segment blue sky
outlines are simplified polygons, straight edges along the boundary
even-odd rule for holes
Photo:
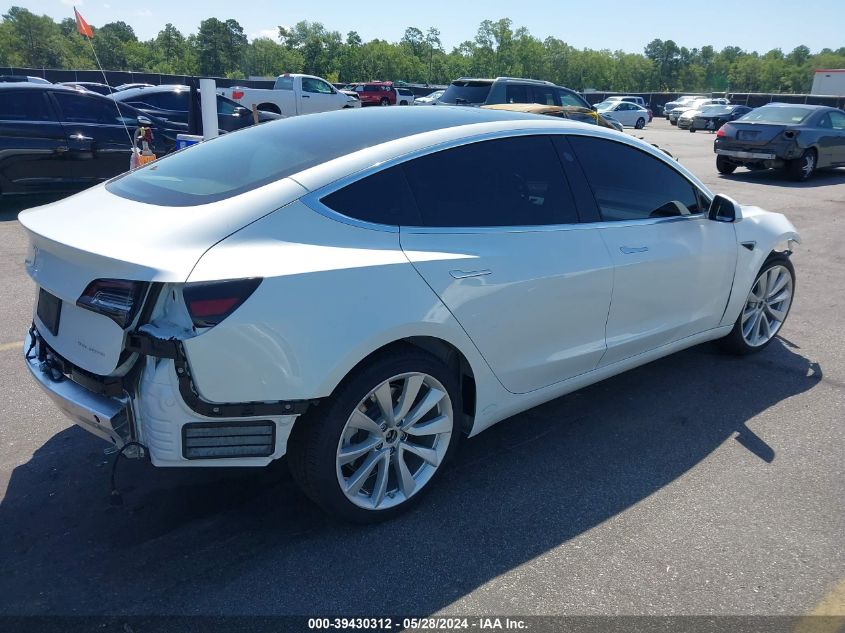
[[[481,20],[511,17],[515,27],[525,26],[537,37],[555,36],[574,46],[639,52],[653,38],[670,39],[690,48],[710,44],[718,48],[731,45],[762,52],[778,47],[787,52],[804,43],[814,51],[827,47],[834,49],[845,45],[845,0],[792,0],[674,1],[640,2],[632,0],[536,0],[532,2],[493,0],[472,3],[465,0],[299,0],[295,2],[233,2],[229,0],[52,0],[19,0],[6,4],[6,9],[13,4],[59,19],[71,15],[74,3],[88,22],[95,26],[120,19],[130,24],[142,39],[152,38],[169,21],[186,34],[197,30],[200,20],[209,17],[238,19],[248,36],[275,35],[277,25],[290,25],[302,19],[322,22],[327,28],[345,33],[355,29],[366,41],[377,37],[391,41],[400,39],[406,26],[439,27],[446,49],[473,37]],[[717,7],[712,18],[707,15]]]

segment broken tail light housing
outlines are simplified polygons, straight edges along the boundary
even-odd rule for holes
[[[247,278],[242,279],[207,282],[187,283],[183,289],[183,297],[194,326],[200,328],[214,327],[230,315],[248,299],[261,283],[262,278]]]
[[[76,302],[77,306],[105,316],[111,319],[121,327],[125,328],[131,324],[142,302],[147,285],[145,282],[115,279],[97,279],[90,283]]]

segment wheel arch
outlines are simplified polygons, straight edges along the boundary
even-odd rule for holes
[[[720,325],[732,324],[736,319],[760,269],[768,259],[774,255],[782,254],[791,255],[793,246],[801,242],[799,234],[786,217],[780,214],[765,212],[759,209],[745,207],[742,221],[735,224],[737,244],[737,266],[733,286],[725,312]]]
[[[278,105],[271,103],[265,103],[257,104],[257,109],[262,111],[275,113],[281,115],[282,113],[280,108]]]
[[[415,334],[392,340],[374,347],[346,370],[340,379],[335,381],[326,392],[334,393],[338,388],[353,376],[376,360],[411,346],[418,348],[432,355],[449,367],[458,377],[461,394],[462,412],[461,425],[465,435],[470,433],[476,416],[477,400],[476,372],[467,356],[456,343],[439,336],[431,334]]]

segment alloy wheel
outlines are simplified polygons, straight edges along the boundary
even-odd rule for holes
[[[744,340],[750,347],[758,347],[764,345],[776,335],[788,314],[793,294],[793,280],[790,271],[782,264],[765,269],[756,280],[747,298],[741,319],[741,332]]]
[[[802,175],[804,179],[808,178],[811,175],[815,168],[815,163],[816,161],[814,152],[809,151],[804,154],[801,160],[801,169]]]
[[[447,453],[454,427],[454,415],[451,399],[445,387],[435,377],[422,373],[404,373],[385,380],[366,395],[350,415],[342,431],[337,450],[336,463],[337,478],[344,495],[355,505],[370,510],[382,510],[400,505],[420,490],[431,480]]]

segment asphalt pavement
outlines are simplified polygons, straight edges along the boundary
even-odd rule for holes
[[[29,379],[18,348],[32,316],[33,286],[24,273],[25,237],[12,208],[0,214],[0,615],[239,615],[517,614],[522,615],[802,615],[826,600],[845,613],[845,603],[830,597],[845,577],[845,311],[845,169],[820,174],[800,185],[771,172],[716,174],[711,134],[684,132],[659,119],[636,135],[667,148],[715,192],[724,192],[741,202],[788,214],[804,239],[793,258],[797,273],[796,301],[780,338],[761,354],[743,358],[727,357],[707,343],[520,414],[465,442],[456,462],[415,510],[387,524],[357,528],[330,521],[295,489],[283,462],[262,470],[156,469],[141,461],[123,462],[117,474],[125,505],[113,508],[108,501],[109,458],[103,442],[67,422]]]

